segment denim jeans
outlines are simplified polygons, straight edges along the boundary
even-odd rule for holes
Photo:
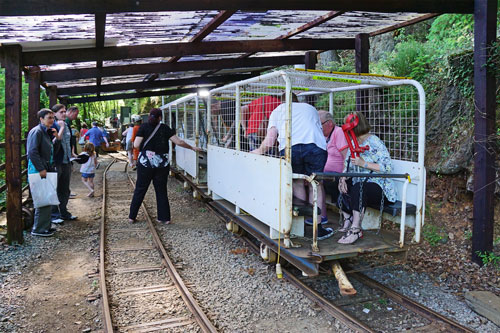
[[[308,144],[299,144],[293,145],[291,150],[292,152],[291,160],[292,164],[292,169],[294,173],[309,175],[313,173],[319,172],[323,172],[328,156],[327,151],[318,147],[313,143]],[[283,157],[284,153],[284,149],[280,153]]]

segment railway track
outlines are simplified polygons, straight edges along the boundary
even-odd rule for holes
[[[128,223],[128,207],[135,184],[126,171],[126,163],[117,163],[117,157],[105,168],[103,176],[103,197],[100,236],[100,265],[99,270],[105,332],[153,332],[158,331],[181,332],[218,332],[191,294],[177,271],[175,264],[171,261],[154,226],[151,218],[143,204],[136,223],[132,225]]]
[[[405,311],[407,311],[420,318],[416,326],[410,329],[422,332],[474,332],[474,331],[443,315],[415,301],[380,283],[359,272],[354,272],[348,275],[366,288],[371,290],[370,293],[382,295]],[[362,321],[350,312],[347,305],[352,305],[357,302],[355,298],[341,305],[329,299],[319,291],[310,286],[310,282],[315,280],[310,278],[304,279],[297,270],[297,272],[283,268],[283,277],[299,289],[310,299],[328,313],[348,327],[358,332],[377,332],[381,329],[372,328],[370,323]],[[204,200],[209,209],[225,222],[236,220],[225,212],[220,211],[216,206],[210,205],[209,200]],[[259,248],[254,239],[251,239],[246,236],[238,236],[248,244],[249,248],[257,255],[259,255]],[[183,181],[187,181],[195,191],[201,192],[196,186],[181,174],[176,173]],[[328,282],[332,283],[334,282],[331,278]]]

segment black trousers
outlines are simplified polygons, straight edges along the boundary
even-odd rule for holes
[[[157,219],[161,221],[171,221],[170,209],[167,192],[167,183],[170,166],[163,168],[147,168],[138,163],[137,166],[137,180],[130,208],[129,217],[131,219],[136,219],[139,209],[152,180],[154,186],[157,204]]]
[[[60,202],[59,206],[52,206],[52,219],[63,218],[67,218],[71,217],[71,213],[68,211],[67,206],[71,191],[70,190],[70,184],[72,167],[70,163],[65,164],[61,163],[56,165],[56,168],[58,176],[57,190],[58,198]]]
[[[364,182],[362,186],[362,195],[360,195],[361,189],[361,181],[353,185],[351,178],[347,182],[348,191],[347,195],[345,194],[342,195],[343,199],[343,203],[345,202],[349,203],[347,208],[343,204],[342,211],[346,212],[352,215],[352,211],[356,211],[360,212],[360,206],[362,211],[367,206],[380,208],[383,192],[382,188],[378,184],[371,182]],[[387,202],[387,198],[384,198],[384,202]]]
[[[330,180],[325,180],[324,179],[323,184],[326,194],[329,194],[333,203],[336,203],[340,192],[338,188],[339,182],[337,177],[334,181]]]

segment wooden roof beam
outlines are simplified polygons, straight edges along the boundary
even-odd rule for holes
[[[191,43],[200,42],[207,36],[216,29],[234,14],[237,10],[232,10],[228,11],[222,11],[217,15],[206,25],[194,36],[188,41]],[[178,56],[175,56],[168,60],[171,62],[176,62],[182,57]]]
[[[95,94],[105,92],[112,92],[132,90],[142,90],[172,87],[211,84],[217,84],[233,82],[244,80],[253,76],[250,74],[234,74],[232,75],[224,75],[208,77],[197,77],[181,79],[171,79],[165,80],[132,82],[112,84],[105,85],[101,85],[100,89],[94,85],[90,86],[84,86],[64,88],[59,88],[58,91],[59,96],[71,96],[87,94]]]
[[[299,56],[263,57],[255,57],[244,59],[237,58],[213,60],[191,61],[185,61],[174,63],[165,63],[141,64],[118,66],[110,66],[99,69],[93,68],[58,70],[42,72],[42,81],[49,82],[68,81],[72,80],[94,78],[98,76],[105,77],[135,75],[153,73],[160,73],[219,69],[236,68],[248,68],[289,65],[300,64],[304,63],[304,55]]]
[[[100,49],[104,48],[105,40],[106,14],[96,14],[95,17],[95,33],[96,45],[96,49]],[[98,89],[101,85],[102,78],[98,76],[96,79],[96,85]],[[103,60],[97,60],[96,64],[96,68],[102,68],[103,64]]]
[[[186,88],[184,89],[175,89],[159,91],[138,92],[134,93],[128,93],[118,94],[99,96],[83,97],[75,98],[68,98],[67,101],[70,104],[89,102],[105,101],[112,100],[127,99],[148,97],[159,96],[164,96],[182,94],[197,92],[198,88]]]
[[[153,45],[125,46],[118,47],[90,48],[60,51],[43,51],[27,52],[23,53],[23,63],[25,66],[30,65],[44,65],[105,60],[116,60],[158,57],[181,56],[215,54],[224,54],[248,52],[268,52],[301,51],[328,49],[354,49],[354,38],[341,38],[339,39],[299,39],[271,40],[247,40],[225,41],[216,41],[189,43],[184,42]]]
[[[431,13],[430,14],[424,15],[411,20],[394,25],[372,32],[369,34],[371,38],[372,37],[385,33],[389,32],[408,26],[439,16],[441,14]]]
[[[449,13],[473,13],[474,7],[474,0],[358,0],[337,0],[333,1],[315,0],[304,1],[300,0],[276,0],[272,1],[266,0],[241,1],[223,0],[207,0],[203,1],[195,0],[172,1],[168,0],[151,0],[133,1],[111,0],[106,1],[98,0],[74,0],[70,2],[66,0],[26,0],[20,1],[0,0],[0,12],[2,16],[50,15],[137,12],[184,11],[207,10],[236,10],[251,11],[274,10],[331,10],[356,11],[387,12]]]

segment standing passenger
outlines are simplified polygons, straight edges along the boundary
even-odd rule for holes
[[[133,155],[133,144],[132,137],[133,133],[134,125],[133,123],[130,123],[128,128],[121,134],[123,135],[121,136],[126,135],[125,142],[125,149],[126,149],[129,161],[129,167],[133,168],[134,166],[135,168],[135,161]]]
[[[100,147],[102,142],[106,142],[106,147],[110,147],[106,137],[104,136],[103,135],[102,131],[97,127],[98,123],[94,121],[92,124],[92,128],[86,133],[86,138],[94,145],[97,158],[99,155]]]
[[[266,134],[267,126],[269,118],[273,110],[277,108],[282,102],[278,97],[272,96],[264,96],[254,100],[249,104],[242,107],[242,117],[245,121],[248,116],[248,121],[242,122],[247,125],[245,134],[248,139],[250,151],[258,148]]]
[[[134,147],[140,150],[137,166],[137,181],[133,197],[130,208],[129,218],[129,222],[134,223],[136,219],[140,206],[152,180],[155,189],[157,206],[157,222],[169,224],[171,220],[170,210],[167,192],[167,183],[169,171],[169,140],[175,144],[194,151],[201,151],[200,148],[191,146],[176,136],[175,131],[165,124],[161,124],[162,112],[159,108],[155,108],[150,111],[148,121],[141,126],[134,141]]]
[[[60,202],[59,206],[53,206],[52,211],[52,222],[57,224],[61,223],[65,220],[74,220],[78,218],[72,215],[67,208],[68,201],[70,197],[71,165],[70,159],[72,158],[71,143],[71,133],[70,129],[65,122],[66,118],[66,109],[64,105],[60,104],[56,104],[51,108],[55,115],[59,129],[59,133],[61,144],[61,149],[55,154],[54,159],[58,176],[57,185],[57,190],[58,198]]]
[[[306,103],[299,103],[295,94],[292,94],[291,144],[291,157],[292,169],[294,173],[309,175],[316,172],[322,172],[327,160],[326,142],[323,133],[317,110],[312,106]],[[275,143],[278,140],[280,155],[284,157],[286,144],[286,120],[288,116],[288,111],[285,104],[282,104],[271,113],[269,121],[267,134],[260,147],[252,152],[261,155],[266,153]],[[293,180],[292,187],[294,196],[303,201],[307,201],[307,196],[306,187],[303,180]],[[318,227],[318,239],[322,240],[332,236],[334,231],[330,228],[323,228],[319,222]],[[318,196],[318,201],[322,202],[324,194],[320,185],[317,192]],[[308,199],[312,204],[312,196]]]
[[[54,114],[50,109],[41,109],[38,113],[40,124],[31,129],[27,137],[28,169],[28,174],[40,173],[41,178],[45,178],[48,172],[55,172],[53,160],[53,140],[57,130],[52,128],[55,119]],[[53,235],[55,230],[51,228],[51,216],[52,206],[39,207],[35,209],[34,223],[31,234],[36,236],[49,237]]]
[[[95,149],[94,145],[90,142],[85,144],[83,151],[84,150],[83,154],[89,155],[88,161],[81,165],[80,170],[82,177],[82,181],[89,190],[88,197],[94,197],[94,186],[93,179],[95,176],[95,172],[97,164],[97,160],[95,154]]]

